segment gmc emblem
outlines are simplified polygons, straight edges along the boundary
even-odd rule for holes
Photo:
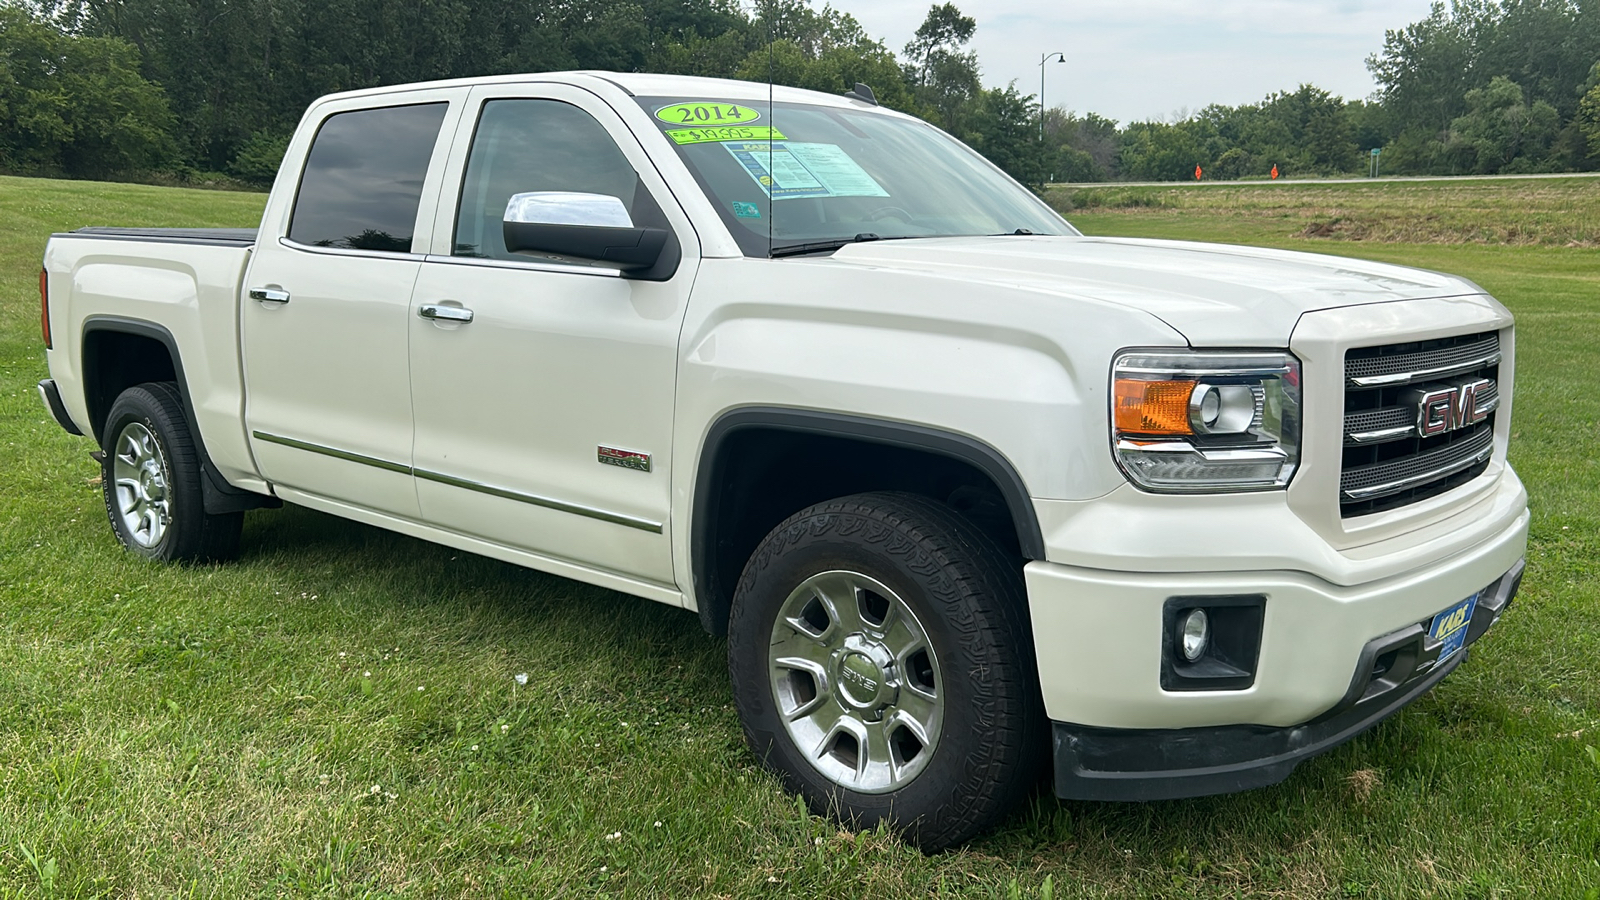
[[[1480,405],[1478,397],[1494,384],[1491,380],[1481,378],[1437,388],[1421,388],[1408,392],[1407,399],[1417,409],[1416,430],[1420,437],[1432,437],[1484,421],[1493,410],[1494,404]]]

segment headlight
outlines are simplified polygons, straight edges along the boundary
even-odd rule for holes
[[[1186,493],[1266,490],[1286,487],[1297,465],[1300,425],[1299,360],[1285,353],[1129,351],[1116,357],[1112,374],[1112,432],[1116,458],[1123,471],[1138,487],[1155,492]]]

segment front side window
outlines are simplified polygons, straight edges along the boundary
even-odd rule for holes
[[[445,102],[337,113],[325,120],[315,136],[302,177],[288,233],[290,241],[311,246],[407,253],[411,250],[423,185],[446,109]]]
[[[926,123],[879,111],[799,103],[671,97],[636,97],[686,163],[747,256],[766,256],[770,250],[801,249],[813,242],[849,240],[862,236],[884,239],[1009,234],[1072,235],[1078,233],[1044,203],[1006,177],[971,150]]]
[[[636,172],[605,128],[588,113],[566,102],[541,99],[504,99],[485,102],[473,139],[464,177],[457,217],[453,255],[504,260],[527,259],[506,249],[502,224],[509,199],[515,194],[538,192],[574,192],[606,195],[621,200],[635,225],[666,225],[663,217]]]

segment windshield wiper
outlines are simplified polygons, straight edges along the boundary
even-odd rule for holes
[[[833,251],[852,243],[875,241],[883,239],[879,235],[872,233],[859,233],[853,237],[775,246],[771,248],[770,257],[775,258],[819,252]]]

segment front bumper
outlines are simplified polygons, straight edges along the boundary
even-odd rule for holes
[[[1243,725],[1174,729],[1108,729],[1053,722],[1056,794],[1062,798],[1123,801],[1173,799],[1233,792],[1282,782],[1300,762],[1352,739],[1420,697],[1461,664],[1469,653],[1465,646],[1440,663],[1440,645],[1428,640],[1426,619],[1369,641],[1359,656],[1355,674],[1338,705],[1311,721],[1290,727]],[[1466,647],[1476,641],[1508,609],[1521,583],[1525,563],[1521,560],[1481,591],[1467,634]]]

